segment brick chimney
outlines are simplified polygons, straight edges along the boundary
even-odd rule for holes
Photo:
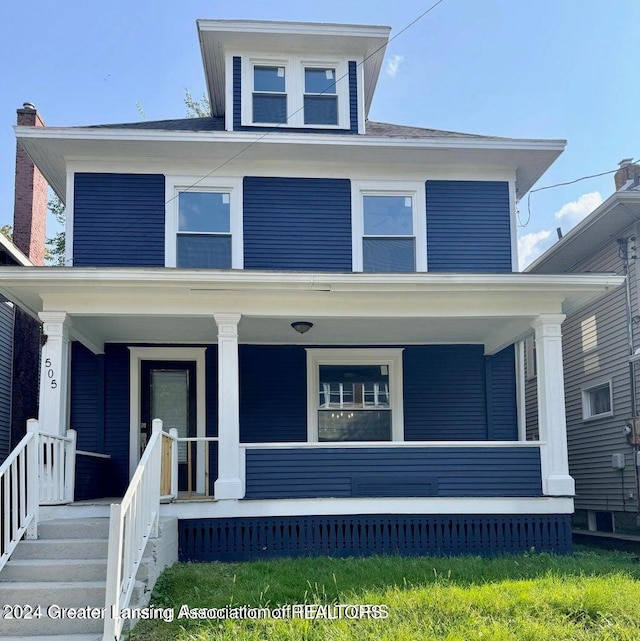
[[[632,157],[627,159],[623,159],[619,164],[620,168],[616,172],[614,176],[616,191],[621,189],[629,180],[633,180],[637,181],[640,177],[640,165],[633,163]]]
[[[13,242],[31,261],[35,265],[44,265],[46,233],[47,203],[48,184],[41,173],[18,142],[16,153],[15,196],[13,232]],[[17,125],[22,126],[42,127],[46,125],[32,103],[24,103],[23,107],[17,110]]]

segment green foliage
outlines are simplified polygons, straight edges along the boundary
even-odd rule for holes
[[[185,97],[184,101],[187,108],[187,118],[206,117],[211,116],[211,109],[209,101],[204,94],[200,100],[194,99],[187,88],[184,88],[185,92]]]
[[[49,211],[53,214],[58,224],[62,225],[62,230],[58,231],[54,236],[46,239],[45,258],[47,264],[54,266],[65,266],[65,234],[64,230],[65,220],[65,206],[54,193],[52,197],[48,202]]]
[[[12,240],[13,234],[12,224],[6,224],[0,227],[0,233],[2,233],[7,239]]]
[[[214,607],[235,606],[274,607],[287,604],[374,604],[388,606],[389,618],[382,620],[371,619],[203,620],[146,621],[138,625],[132,637],[135,641],[188,640],[245,640],[314,641],[358,639],[397,641],[441,640],[446,641],[548,641],[565,640],[588,641],[637,641],[640,637],[640,567],[635,556],[625,553],[581,551],[572,556],[529,553],[521,556],[436,558],[430,557],[410,558],[395,556],[349,559],[317,558],[287,559],[248,563],[178,564],[164,573],[157,582],[151,605],[175,608],[176,615],[182,603],[192,607]]]

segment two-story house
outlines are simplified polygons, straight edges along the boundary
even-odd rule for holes
[[[0,287],[42,320],[46,339],[42,352],[40,429],[58,435],[75,428],[80,450],[98,454],[100,494],[121,497],[137,467],[156,418],[177,431],[178,499],[160,508],[180,519],[180,550],[183,559],[230,558],[317,553],[354,554],[375,551],[474,553],[530,549],[569,550],[574,484],[568,473],[562,375],[561,325],[565,315],[623,282],[620,277],[598,274],[517,274],[515,205],[562,152],[565,141],[497,138],[373,122],[367,119],[389,35],[387,27],[320,24],[200,20],[198,30],[212,112],[211,117],[82,127],[16,128],[19,141],[67,206],[68,268],[0,268]],[[534,329],[537,340],[539,441],[525,440],[521,340]]]

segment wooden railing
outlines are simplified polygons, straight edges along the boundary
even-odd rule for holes
[[[193,479],[194,481],[194,467],[198,456],[203,456],[204,465],[203,466],[204,479],[203,488],[203,493],[195,491],[198,497],[211,497],[210,458],[210,444],[219,442],[219,437],[180,437],[176,439],[178,444],[185,444],[186,448],[186,497],[191,498],[194,494]],[[173,478],[178,479],[178,458],[176,452],[176,458],[174,464],[174,469]],[[196,489],[198,484],[196,480]]]
[[[163,463],[166,463],[167,451],[171,452],[171,461],[177,455],[173,454],[176,435],[162,433],[162,420],[154,419],[152,423],[152,434],[121,503],[111,505],[107,571],[105,620],[103,637],[104,641],[119,640],[122,632],[123,621],[118,614],[129,605],[135,585],[136,576],[148,539],[157,537],[160,501],[164,483],[166,483],[166,473],[163,481]],[[173,480],[169,478],[169,487],[173,487]],[[170,449],[167,439],[172,441]]]
[[[76,439],[76,430],[67,430],[66,436],[40,433],[38,435],[39,445],[38,449],[39,467],[39,499],[41,505],[58,505],[72,502],[74,498]],[[32,420],[37,429],[37,421]]]
[[[38,431],[29,431],[0,467],[0,570],[4,567],[14,549],[24,535],[31,539],[37,538],[38,509],[38,474],[28,472],[38,470]]]

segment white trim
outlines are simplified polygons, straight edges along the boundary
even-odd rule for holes
[[[238,177],[211,176],[203,179],[200,175],[166,175],[165,184],[165,200],[166,204],[165,223],[165,267],[176,267],[176,241],[178,230],[179,200],[178,196],[180,192],[187,191],[205,192],[210,191],[228,191],[230,195],[231,269],[243,269],[243,198],[242,179]]]
[[[241,57],[241,126],[258,127],[267,127],[340,130],[350,128],[349,80],[348,61],[342,57],[304,56],[274,56],[268,53],[227,52],[226,59],[231,61],[234,56]],[[334,125],[304,124],[304,95],[305,84],[304,71],[306,67],[330,67],[335,69],[335,93],[338,103],[338,123]],[[287,122],[253,122],[254,66],[284,67],[285,71],[285,87]]]
[[[592,381],[589,385],[581,387],[582,417],[583,422],[589,422],[615,416],[613,400],[613,381],[612,377]],[[591,415],[590,393],[597,389],[606,386],[608,386],[609,392],[609,396],[610,410],[599,414]]]
[[[535,335],[530,335],[525,339],[526,365],[526,370],[525,374],[527,382],[537,379],[537,364],[535,339]]]
[[[110,459],[112,458],[110,454],[104,454],[81,450],[76,450],[75,453],[79,456],[85,456],[95,458],[106,459]]]
[[[398,447],[411,448],[415,447],[442,448],[508,448],[512,447],[527,448],[538,448],[547,443],[539,441],[487,441],[370,441],[366,443],[366,448],[377,448],[390,449]],[[340,442],[271,442],[241,443],[240,447],[246,449],[295,449],[354,448],[361,447],[360,442],[348,441]]]
[[[509,189],[510,224],[511,242],[512,270],[514,272],[520,272],[519,263],[518,247],[517,236],[517,198],[516,185],[515,178],[508,181]]]
[[[392,428],[391,441],[387,442],[387,446],[396,441],[402,441],[404,437],[402,348],[389,348],[385,349],[367,348],[325,348],[321,349],[313,348],[307,348],[307,438],[309,443],[318,443],[318,422],[317,418],[319,378],[319,365],[386,365],[389,369],[389,380]],[[359,441],[361,447],[369,444],[365,441]]]
[[[389,180],[376,181],[366,180],[351,180],[352,242],[352,268],[354,272],[363,272],[363,255],[364,217],[363,196],[368,195],[380,195],[411,196],[413,204],[413,234],[415,245],[415,272],[428,272],[427,252],[426,195],[426,179],[421,181]]]
[[[225,110],[225,131],[232,132],[234,127],[233,86],[233,56],[225,56],[225,103],[229,106]]]
[[[166,360],[196,362],[196,432],[198,437],[204,437],[206,433],[206,374],[205,347],[129,347],[130,355],[130,427],[129,450],[129,476],[133,476],[140,459],[140,433],[141,411],[140,403],[141,397],[141,360]],[[204,493],[204,444],[202,444],[202,451],[198,450],[196,479],[196,492]]]
[[[515,361],[516,383],[517,419],[518,427],[518,437],[520,442],[526,442],[526,389],[525,366],[525,341],[520,341],[515,344]]]
[[[65,222],[65,266],[73,266],[74,262],[73,250],[74,234],[74,209],[75,187],[75,172],[67,169],[66,176],[67,177],[66,184]]]
[[[338,499],[326,498],[202,502],[177,502],[161,505],[161,516],[173,516],[181,518],[214,518],[280,516],[383,514],[395,515],[410,514],[436,515],[477,514],[502,514],[506,515],[533,514],[571,514],[573,510],[573,500],[569,498],[541,497],[531,498],[486,498],[482,497],[464,498],[453,497],[431,498],[399,498],[352,498]]]

